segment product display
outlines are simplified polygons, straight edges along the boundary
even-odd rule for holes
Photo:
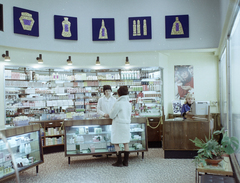
[[[15,162],[19,172],[33,166],[37,166],[43,162],[42,147],[40,143],[40,133],[39,126],[37,125],[31,125],[26,127],[20,127],[10,128],[5,130],[1,130],[0,132],[4,134],[5,134],[6,138],[10,148],[13,154],[10,154],[7,147],[6,143],[1,139],[0,142],[0,181],[3,180],[9,176],[14,175],[13,160],[12,156],[14,156]],[[20,134],[19,136],[19,132],[23,132]]]
[[[5,81],[6,119],[7,123],[13,123],[17,126],[24,126],[30,121],[43,121],[48,120],[71,119],[75,120],[101,118],[101,117],[97,112],[97,103],[99,98],[104,95],[102,87],[109,84],[112,88],[113,96],[117,97],[116,93],[119,87],[126,84],[129,88],[129,98],[132,105],[132,116],[153,117],[157,117],[161,116],[162,105],[162,71],[159,67],[143,68],[139,68],[128,70],[113,69],[95,70],[78,70],[66,71],[57,69],[41,70],[30,68],[6,68],[5,73]]]
[[[43,150],[45,154],[46,149],[45,151],[46,146],[47,147],[51,147],[55,148],[57,146],[63,146],[64,144],[64,130],[63,121],[61,120],[51,120],[49,121],[34,121],[29,123],[32,124],[36,124],[40,126],[40,132],[42,145],[44,149]]]
[[[111,127],[112,119],[94,119],[92,120],[72,120],[64,122],[65,134],[65,156],[69,157],[72,156],[80,155],[101,154],[110,154],[115,153],[115,149],[113,144],[111,144]],[[147,144],[146,129],[146,118],[132,118],[132,121],[130,125],[130,139],[129,148],[130,152],[143,152],[148,150]],[[120,150],[124,152],[124,148],[123,144],[120,144]],[[70,164],[70,158],[69,161]]]

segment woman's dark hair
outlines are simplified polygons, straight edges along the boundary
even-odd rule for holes
[[[129,91],[128,93],[128,87],[126,86],[120,86],[120,87],[117,91],[117,93],[120,95],[118,96],[128,95]]]
[[[105,95],[105,90],[111,90],[112,92],[111,86],[109,85],[104,85],[103,88],[103,92]]]

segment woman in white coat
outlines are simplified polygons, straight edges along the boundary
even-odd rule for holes
[[[104,85],[103,88],[104,96],[99,99],[97,105],[97,113],[107,118],[109,117],[109,113],[111,112],[113,106],[116,101],[116,100],[117,99],[112,96],[111,95],[112,90],[110,85]]]
[[[112,120],[111,142],[115,147],[115,149],[117,153],[117,162],[111,165],[120,167],[124,165],[124,166],[128,166],[129,149],[129,145],[128,144],[130,141],[130,132],[131,112],[131,105],[129,101],[128,92],[128,87],[126,86],[121,86],[118,90],[117,92],[119,97],[113,107],[109,115],[110,118],[114,120]],[[120,143],[124,145],[124,160],[122,161],[120,149],[119,145]]]

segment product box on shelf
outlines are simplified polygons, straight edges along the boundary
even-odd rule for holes
[[[15,126],[27,126],[29,124],[29,120],[25,120],[21,121],[13,121]]]

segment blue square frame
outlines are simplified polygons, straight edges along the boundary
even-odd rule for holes
[[[92,40],[95,41],[114,41],[115,39],[115,33],[114,22],[114,18],[93,18],[92,21]],[[104,20],[104,24],[106,28],[108,37],[107,39],[99,39],[100,30],[102,25],[102,20]]]
[[[13,7],[13,11],[14,33],[26,35],[32,36],[39,37],[39,16],[38,12],[21,8],[17,7]],[[21,12],[25,12],[28,13],[32,15],[32,19],[34,20],[34,23],[31,30],[24,30],[22,25],[19,19],[22,15]],[[28,22],[30,21],[28,20],[27,20]]]
[[[72,40],[78,40],[77,22],[77,17],[63,16],[58,15],[54,15],[54,31],[55,39],[59,39]],[[62,22],[64,21],[64,17],[67,17],[69,22],[71,23],[70,29],[71,35],[70,37],[65,37],[62,35],[63,29]]]
[[[151,17],[149,16],[145,17],[130,17],[128,18],[129,32],[129,40],[147,39],[152,39],[151,22]],[[137,24],[138,19],[140,23],[140,33],[141,33],[140,35],[136,34],[134,36],[133,29],[133,23],[134,19],[136,22],[136,26]],[[148,34],[144,35],[144,31],[143,24],[145,18],[146,22],[147,33]]]
[[[189,16],[187,15],[172,15],[170,16],[165,16],[165,35],[166,39],[171,38],[188,38],[189,36]],[[174,31],[174,26],[176,19],[177,16],[179,20],[178,24],[178,28],[177,29],[176,26]],[[181,26],[183,30],[183,34],[180,34],[179,30],[181,29]],[[174,32],[172,35],[172,28]],[[175,33],[178,32],[179,32],[179,34]]]

